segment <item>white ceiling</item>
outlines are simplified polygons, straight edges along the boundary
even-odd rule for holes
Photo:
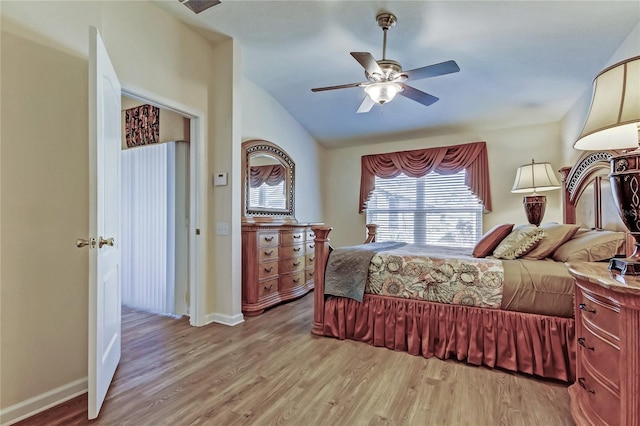
[[[222,33],[241,41],[243,74],[272,95],[310,134],[327,147],[334,147],[492,128],[501,128],[559,121],[584,92],[640,20],[640,1],[630,1],[320,1],[223,0],[220,4],[196,16],[176,0],[158,1],[162,8],[193,26]],[[383,107],[376,105],[367,115],[355,112],[365,95],[361,87],[314,93],[310,88],[366,81],[363,69],[348,53],[354,51],[367,51],[380,60],[382,55],[382,32],[374,19],[379,11],[393,12],[399,23],[388,32],[387,58],[396,60],[407,70],[452,59],[460,66],[461,72],[408,83],[441,99],[429,108],[401,96]]]

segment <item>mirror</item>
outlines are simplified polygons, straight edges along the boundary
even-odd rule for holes
[[[295,164],[286,152],[275,144],[262,140],[250,140],[242,144],[243,154],[242,176],[243,180],[243,221],[248,222],[270,222],[274,221],[295,222],[294,211],[294,192]]]

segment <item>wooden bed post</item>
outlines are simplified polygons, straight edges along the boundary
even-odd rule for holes
[[[572,167],[566,166],[558,170],[562,176],[562,190],[563,196],[562,200],[563,214],[563,223],[568,224],[575,224],[576,218],[575,206],[571,203],[569,191],[567,187],[568,182],[567,182],[569,173]]]
[[[325,271],[330,249],[328,235],[333,227],[321,226],[313,226],[312,229],[315,235],[315,259],[314,282],[314,318],[311,333],[320,336],[324,335],[323,331],[324,325],[324,287]]]
[[[374,224],[367,224],[366,226],[368,233],[367,232],[367,237],[365,241],[365,244],[375,242],[376,234],[378,225]]]

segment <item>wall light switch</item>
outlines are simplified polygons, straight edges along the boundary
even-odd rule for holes
[[[227,172],[219,172],[214,174],[214,186],[226,186],[227,184]]]
[[[216,224],[216,231],[217,235],[228,235],[229,233],[229,225],[228,223],[220,222]]]

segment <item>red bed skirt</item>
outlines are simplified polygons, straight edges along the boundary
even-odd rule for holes
[[[362,303],[346,298],[330,297],[325,301],[324,322],[324,335],[343,339],[349,339],[429,358],[434,356],[440,359],[457,359],[475,365],[484,365],[569,382],[574,382],[576,356],[574,319],[554,317],[525,313],[393,298],[366,294]]]

